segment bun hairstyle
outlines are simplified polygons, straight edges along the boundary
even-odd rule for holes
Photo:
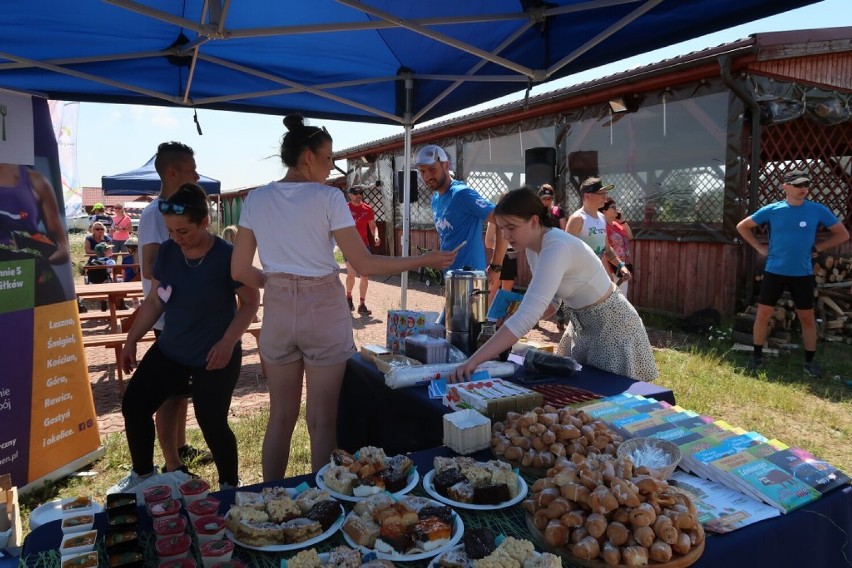
[[[304,149],[308,149],[315,153],[326,142],[332,142],[332,138],[325,129],[313,126],[304,125],[304,119],[299,113],[285,116],[283,122],[288,132],[283,137],[280,150],[280,156],[283,163],[289,167],[297,166],[299,157]]]
[[[520,218],[524,220],[528,220],[534,216],[538,217],[541,225],[545,227],[557,227],[558,223],[550,214],[547,208],[534,190],[528,187],[524,187],[509,191],[500,198],[494,210],[494,214],[500,216],[512,216]]]
[[[183,214],[188,218],[190,222],[197,224],[209,215],[209,211],[207,195],[201,187],[193,183],[185,183],[166,201],[170,203],[183,205],[187,208]]]

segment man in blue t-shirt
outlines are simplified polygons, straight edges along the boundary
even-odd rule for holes
[[[775,306],[785,288],[789,288],[796,306],[796,310],[802,329],[802,338],[805,351],[805,372],[812,377],[819,377],[823,374],[820,368],[814,361],[817,337],[814,310],[814,284],[811,253],[826,250],[845,242],[849,237],[848,231],[832,212],[825,206],[807,199],[811,183],[809,175],[799,169],[785,174],[782,186],[786,199],[765,206],[737,224],[737,230],[744,240],[763,256],[767,257],[753,332],[754,351],[748,362],[748,369],[756,370],[762,367],[762,349],[767,337],[769,321]],[[760,243],[751,229],[767,223],[769,230],[769,245]],[[825,226],[832,235],[827,239],[816,244],[816,236],[819,225]]]
[[[500,230],[496,230],[496,242],[494,251],[491,259],[486,259],[483,237],[483,222],[495,223],[493,211],[494,205],[460,180],[455,180],[450,174],[449,157],[441,147],[434,145],[427,145],[418,152],[414,162],[424,183],[434,192],[431,203],[435,224],[439,239],[440,251],[451,251],[461,246],[455,261],[448,269],[460,269],[467,267],[473,270],[486,270],[490,287],[499,286],[499,275],[502,268],[501,264],[507,245]]]

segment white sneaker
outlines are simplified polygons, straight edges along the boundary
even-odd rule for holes
[[[142,492],[143,488],[156,484],[151,482],[159,476],[155,474],[155,470],[147,476],[141,476],[131,469],[130,474],[123,478],[116,484],[107,490],[107,494],[133,492],[137,492],[137,497],[141,503]]]

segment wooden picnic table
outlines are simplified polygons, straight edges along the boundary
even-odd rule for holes
[[[130,282],[119,282],[99,284],[77,284],[75,287],[75,292],[78,298],[82,299],[91,298],[106,298],[109,307],[111,328],[114,332],[118,332],[118,320],[116,308],[116,304],[131,295],[143,293],[141,281],[134,281]]]
[[[112,270],[112,277],[114,281],[118,281],[117,275],[123,274],[125,269],[133,269],[138,275],[140,272],[140,265],[137,263],[133,263],[129,264],[99,265],[83,265],[83,269],[86,273],[92,270]]]

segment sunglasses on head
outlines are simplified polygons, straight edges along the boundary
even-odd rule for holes
[[[312,133],[305,138],[305,143],[313,137],[322,132],[323,132],[327,135],[330,136],[330,135],[327,130],[324,126]]]
[[[192,205],[171,202],[169,201],[159,201],[158,204],[159,211],[163,214],[173,213],[177,215],[181,215],[185,213],[187,209],[191,209]]]

